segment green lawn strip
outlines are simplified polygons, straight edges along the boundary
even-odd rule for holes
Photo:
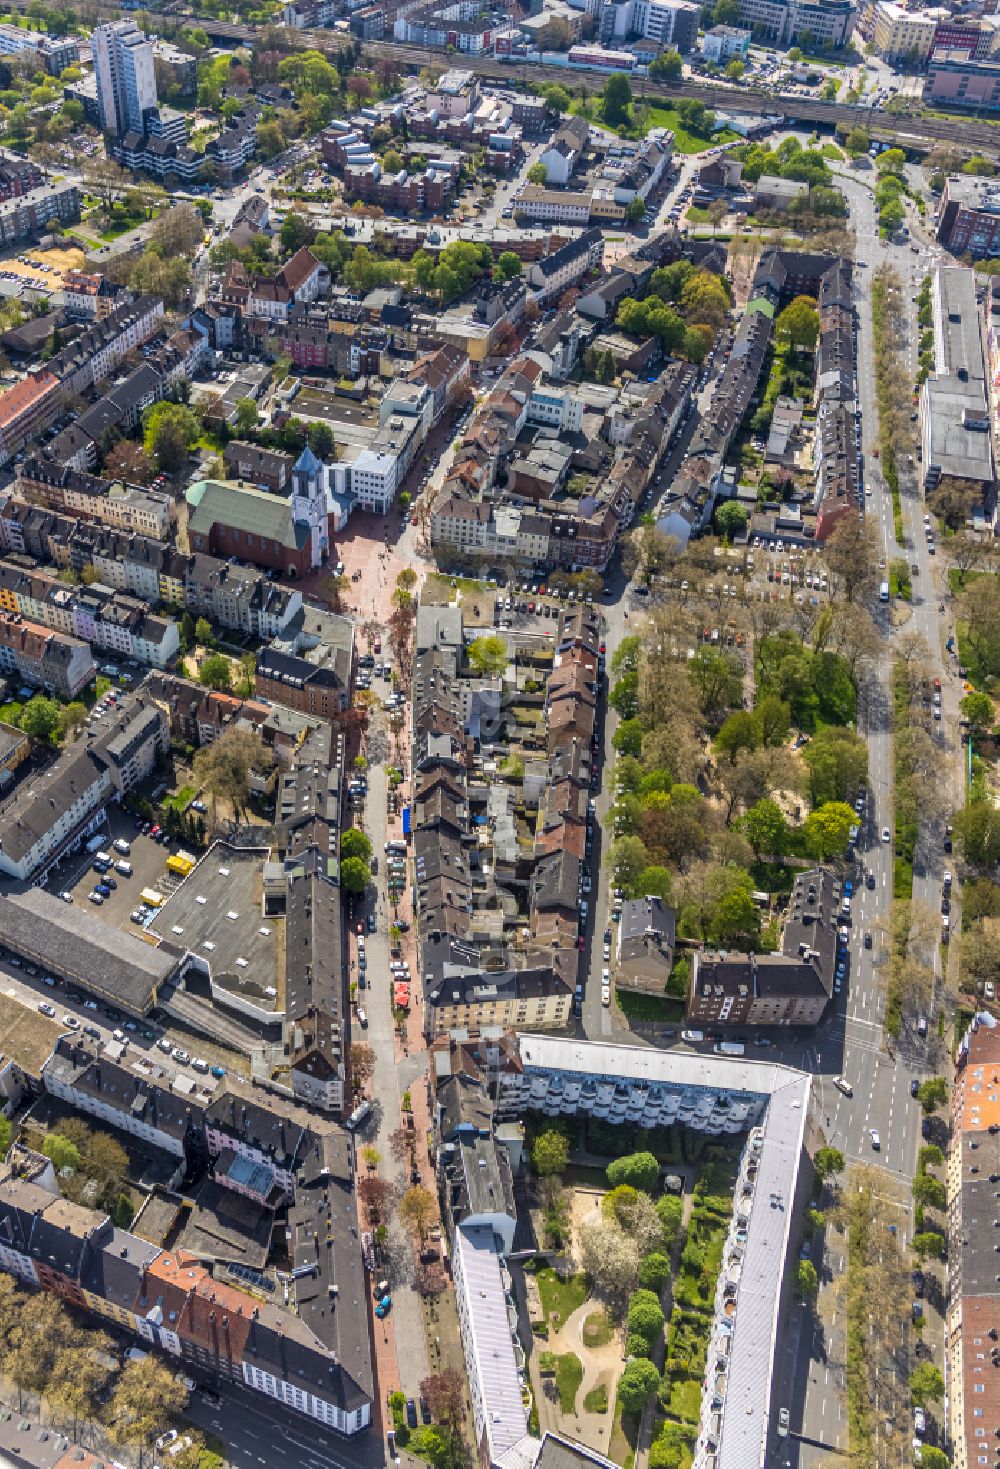
[[[614,1421],[609,1449],[609,1458],[623,1469],[634,1469],[635,1457],[640,1421],[640,1415],[622,1413],[620,1401],[616,1400]]]
[[[589,1292],[589,1280],[581,1273],[564,1280],[552,1267],[546,1267],[537,1271],[536,1278],[544,1312],[548,1321],[557,1318],[556,1325],[562,1324],[587,1300]]]
[[[714,146],[737,140],[739,135],[729,129],[718,130],[709,137],[689,132],[684,126],[676,109],[653,105],[648,108],[648,129],[662,127],[671,129],[674,133],[674,151],[685,154],[699,154]]]
[[[701,1382],[697,1379],[689,1379],[685,1381],[675,1381],[671,1389],[668,1407],[670,1414],[679,1421],[697,1424],[700,1416],[702,1392]]]
[[[680,1001],[655,995],[638,994],[616,989],[616,1000],[623,1014],[631,1020],[662,1022],[670,1022],[680,1020],[684,1012],[684,1005]]]
[[[583,1379],[583,1366],[579,1357],[573,1352],[558,1355],[555,1378],[562,1412],[567,1415],[575,1413],[577,1394]]]
[[[608,1390],[606,1384],[599,1384],[588,1392],[584,1399],[584,1411],[602,1415],[608,1411]]]

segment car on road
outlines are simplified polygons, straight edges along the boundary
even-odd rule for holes
[[[880,1151],[881,1144],[880,1139],[880,1135],[877,1129],[871,1127],[870,1132],[870,1139],[872,1150],[876,1151]]]
[[[842,1076],[838,1076],[834,1078],[834,1084],[846,1097],[853,1097],[853,1089],[850,1083]]]
[[[604,984],[601,989],[601,1001],[603,1007],[610,1007],[610,985]]]
[[[383,1319],[390,1313],[392,1306],[391,1294],[385,1294],[375,1307],[375,1314],[378,1319]]]
[[[866,932],[864,936],[864,948],[868,950],[872,949],[873,941],[871,932]]]
[[[416,1404],[413,1398],[406,1399],[405,1412],[408,1426],[412,1429],[417,1427],[418,1422]]]
[[[62,1024],[74,1031],[80,1027],[80,1022],[74,1015],[67,1013],[62,1018]]]
[[[50,1004],[44,1001],[38,1003],[37,1008],[39,1013],[49,1017],[54,1017],[56,1013],[55,1008]]]
[[[912,1078],[910,1082],[910,1093],[911,1097],[916,1098],[919,1092],[919,1080],[916,1078]]]
[[[787,1437],[789,1432],[790,1420],[790,1415],[788,1407],[784,1407],[779,1410],[778,1419],[778,1435],[781,1437]]]
[[[918,1436],[922,1437],[926,1431],[926,1418],[924,1409],[918,1405],[914,1410],[914,1431]]]
[[[868,890],[874,890],[876,886],[876,881],[873,873],[869,872],[866,879],[866,885]]]
[[[918,1269],[913,1271],[912,1280],[915,1293],[918,1298],[923,1296],[925,1287],[925,1278],[923,1272]]]
[[[881,833],[881,840],[884,844],[888,844],[891,840],[891,835],[889,827],[883,827]]]

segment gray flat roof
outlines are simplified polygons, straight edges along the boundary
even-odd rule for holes
[[[935,314],[935,366],[938,373],[965,371],[970,381],[982,383],[985,379],[984,361],[976,294],[975,274],[969,267],[939,268],[936,273],[938,308]]]
[[[736,1299],[729,1356],[728,1380],[721,1416],[717,1469],[759,1469],[769,1434],[772,1381],[782,1299],[781,1288],[790,1234],[795,1224],[795,1192],[809,1101],[809,1076],[792,1071],[786,1079],[777,1075],[791,1068],[774,1068],[776,1085],[768,1104]]]
[[[263,848],[238,848],[217,841],[159,911],[147,930],[185,950],[207,965],[213,982],[237,993],[247,991],[247,997],[266,1008],[277,1008],[278,995],[268,996],[266,990],[276,988],[278,946],[281,941],[280,928],[273,919],[262,917],[263,867],[269,853]]]
[[[943,377],[927,379],[926,390],[924,467],[938,467],[942,474],[980,482],[993,480],[993,457],[984,392],[981,383],[961,381],[954,373]],[[985,429],[966,425],[966,414],[986,425]]]
[[[34,887],[0,898],[0,944],[92,992],[117,1003],[136,1014],[144,1014],[151,1008],[156,989],[164,984],[177,967],[180,955],[173,945],[161,947],[101,921],[79,905],[70,906],[45,891]]]

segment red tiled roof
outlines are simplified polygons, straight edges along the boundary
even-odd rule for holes
[[[45,370],[33,377],[29,376],[0,395],[0,430],[19,419],[30,408],[58,386],[58,380],[52,372]]]

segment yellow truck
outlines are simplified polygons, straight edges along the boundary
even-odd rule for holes
[[[166,865],[168,870],[183,878],[189,875],[196,865],[196,859],[186,852],[180,851],[167,858]]]
[[[147,887],[142,890],[140,894],[140,899],[142,903],[150,907],[159,908],[165,901],[164,895],[157,890]]]

